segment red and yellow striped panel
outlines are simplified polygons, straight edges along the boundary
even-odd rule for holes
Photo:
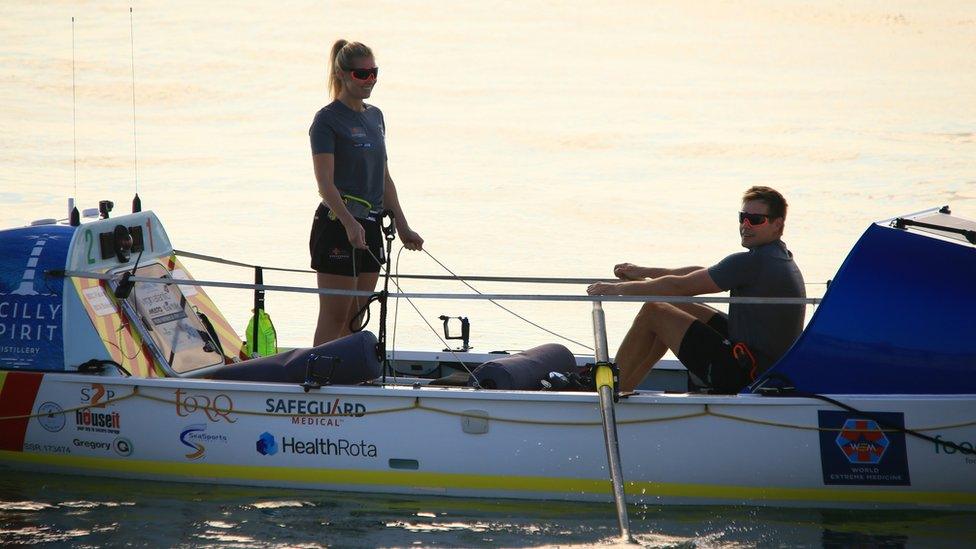
[[[230,325],[210,298],[200,286],[192,286],[196,291],[194,295],[186,297],[187,301],[201,313],[205,314],[213,325],[224,353],[226,363],[232,363],[235,359],[244,360],[248,358],[244,351],[243,342],[235,331]],[[165,264],[169,271],[179,269],[183,271],[188,279],[193,280],[192,276],[186,268],[173,254]]]
[[[0,418],[19,416],[27,416],[31,414],[36,396],[43,378],[43,374],[23,372],[12,372],[0,371]],[[26,417],[12,419],[0,419],[0,450],[22,452],[29,419]]]
[[[77,292],[99,336],[112,359],[120,364],[135,377],[165,377],[165,373],[156,365],[148,348],[143,344],[142,339],[136,330],[129,325],[128,319],[124,317],[119,309],[117,300],[108,287],[106,281],[78,277],[72,279]],[[117,309],[115,313],[98,316],[83,292],[90,288],[100,288]]]

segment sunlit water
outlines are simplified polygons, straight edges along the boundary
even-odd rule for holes
[[[963,217],[976,218],[976,6],[967,2],[741,0],[693,3],[665,2],[299,2],[289,3],[179,2],[133,3],[138,190],[145,207],[158,213],[177,248],[262,265],[306,268],[308,228],[317,200],[306,133],[313,115],[326,101],[325,52],[337,36],[360,40],[374,47],[382,73],[372,99],[386,114],[391,169],[412,226],[424,235],[428,251],[458,273],[539,276],[608,276],[611,264],[623,261],[662,266],[709,265],[737,248],[735,213],[742,190],[763,183],[782,190],[791,204],[785,239],[817,296],[869,222],[947,203]],[[0,3],[0,219],[5,227],[64,214],[68,195],[89,208],[108,198],[124,213],[134,191],[133,101],[128,4],[89,2],[34,3],[10,0]],[[93,508],[68,503],[88,499],[89,485],[5,477],[4,540],[28,541],[33,528],[62,542],[99,544],[122,533],[144,543],[286,543],[433,544],[437,545],[598,543],[613,533],[610,509],[569,508],[566,519],[491,508],[465,514],[451,503],[309,494],[298,507],[261,508],[260,501],[288,501],[288,495],[256,494],[179,487],[159,495],[149,485],[120,483]],[[639,516],[642,541],[654,545],[818,544],[862,519],[843,513],[649,509]],[[476,350],[516,349],[556,340],[484,302],[423,301],[417,304],[431,323],[441,314],[469,316]],[[270,294],[267,303],[283,343],[301,346],[310,342],[317,305],[311,295]],[[507,306],[560,334],[587,344],[592,338],[586,304],[516,303]],[[434,349],[442,345],[408,307],[401,305],[396,330],[397,348]],[[232,324],[243,331],[251,297],[246,291],[211,291]],[[188,259],[197,278],[250,281],[248,271]],[[480,291],[505,293],[582,293],[583,287],[481,284]],[[607,306],[611,350],[620,342],[636,306]],[[430,257],[404,252],[399,272],[444,274]],[[314,285],[311,275],[267,274],[269,284]],[[465,292],[459,284],[411,282],[405,290]],[[944,516],[919,515],[923,531]],[[324,525],[333,511],[341,527]],[[889,535],[916,537],[896,527]],[[71,16],[76,17],[73,58]]]
[[[329,547],[528,547],[549,546],[572,547],[621,545],[612,505],[503,501],[476,501],[435,497],[375,496],[284,490],[218,487],[32,475],[0,476],[0,543],[70,544],[90,547],[108,545],[142,545],[176,547]],[[654,547],[878,547],[951,547],[976,535],[970,514],[948,512],[815,510],[742,507],[679,507],[631,506],[631,527],[638,544]]]

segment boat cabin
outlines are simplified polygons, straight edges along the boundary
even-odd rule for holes
[[[73,226],[51,223],[0,231],[0,255],[3,259],[0,282],[0,369],[52,372],[79,371],[111,376],[213,378],[262,381],[300,382],[309,380],[308,363],[330,372],[327,382],[355,383],[382,376],[381,360],[371,350],[376,338],[366,333],[325,353],[303,348],[273,359],[248,359],[243,343],[200,285],[174,283],[193,279],[176,254],[158,217],[148,211]],[[945,207],[873,223],[851,250],[805,330],[790,350],[746,392],[785,386],[812,393],[881,394],[976,393],[976,223],[952,216]],[[433,378],[455,371],[457,354],[434,353],[435,357],[406,353],[386,373]],[[545,374],[547,361],[558,362],[561,371],[586,362],[587,358],[549,351],[511,367],[531,367]],[[688,390],[687,373],[677,364],[658,369],[650,389]],[[506,361],[498,356],[466,354],[474,363]],[[342,357],[346,373],[354,363],[352,377],[335,376],[337,357]]]

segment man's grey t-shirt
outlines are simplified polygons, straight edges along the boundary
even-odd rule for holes
[[[380,109],[372,105],[364,104],[365,110],[361,112],[354,111],[337,99],[317,112],[309,131],[312,154],[329,153],[335,155],[334,182],[340,194],[348,194],[370,202],[373,210],[382,210],[386,163],[385,130],[384,118]],[[366,211],[351,205],[349,211],[358,217],[365,217]]]
[[[793,260],[793,256],[781,239],[771,243],[730,255],[708,269],[710,277],[722,290],[730,290],[731,297],[806,297],[802,274]],[[805,305],[780,305],[736,304],[729,305],[729,338],[735,342],[744,342],[755,355],[762,369],[767,368],[784,354],[802,332],[805,312]]]

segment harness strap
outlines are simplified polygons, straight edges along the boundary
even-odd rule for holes
[[[363,198],[348,194],[342,194],[341,197],[347,208],[354,217],[362,218],[366,218],[373,214],[379,213],[379,211],[374,209],[373,204]],[[335,221],[337,217],[334,212],[330,209],[328,215],[329,221]]]
[[[732,355],[739,363],[742,366],[748,370],[750,382],[755,381],[758,374],[758,364],[752,352],[745,343],[739,342],[732,347]]]

